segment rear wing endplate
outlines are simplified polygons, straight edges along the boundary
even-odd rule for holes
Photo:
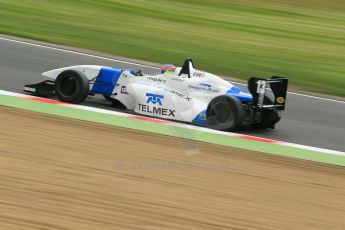
[[[274,108],[278,110],[283,110],[285,109],[287,90],[288,83],[288,79],[283,77],[274,76],[270,79],[265,79],[253,77],[249,79],[248,84],[248,88],[253,97],[253,106],[258,109],[263,109]],[[274,99],[273,103],[269,103],[265,100],[266,92],[268,87],[270,87],[274,95]]]

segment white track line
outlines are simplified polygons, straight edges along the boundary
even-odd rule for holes
[[[110,61],[114,61],[126,64],[128,64],[156,69],[158,69],[157,67],[143,64],[136,63],[128,61],[124,61],[119,59],[103,57],[101,56],[84,53],[75,51],[68,50],[60,48],[52,47],[50,46],[37,44],[29,42],[21,41],[13,39],[8,38],[0,37],[0,40],[3,40],[17,43],[29,45],[37,47],[49,49],[63,52],[81,55],[96,58]],[[328,101],[332,102],[343,103],[345,104],[345,101],[338,100],[326,98],[315,96],[304,94],[297,93],[291,92],[287,93],[299,96],[307,97],[315,99]],[[232,82],[238,84],[247,85],[245,84],[236,82]]]
[[[109,58],[96,55],[89,54],[65,49],[53,47],[45,45],[38,44],[22,41],[12,39],[1,37],[0,36],[0,40],[3,40],[17,43],[22,44],[38,47],[43,48],[59,51],[63,52],[68,53],[76,54],[91,57],[101,59],[110,61],[114,61],[126,64],[134,65],[139,66],[152,68],[157,69],[160,69],[156,67],[148,65],[131,62],[113,58]]]
[[[299,93],[289,92],[287,93],[292,94],[294,95],[307,97],[316,99],[328,101],[332,102],[343,103],[345,104],[345,101],[338,100],[326,98],[316,96],[301,94]]]
[[[345,152],[341,152],[339,151],[333,150],[322,148],[310,146],[298,144],[286,142],[282,142],[279,144],[286,146],[302,149],[314,151],[318,152],[322,152],[324,153],[336,155],[343,156],[345,157]]]

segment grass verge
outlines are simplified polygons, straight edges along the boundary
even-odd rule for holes
[[[341,166],[345,166],[345,157],[337,155],[327,154],[320,152],[273,144],[249,140],[245,140],[234,137],[218,134],[179,127],[160,124],[131,118],[100,113],[78,109],[70,107],[44,103],[33,101],[26,99],[0,95],[0,106],[5,106],[43,113],[64,117],[115,126],[143,131],[163,135],[170,136],[183,139],[193,140],[248,150],[296,158],[337,165]]]

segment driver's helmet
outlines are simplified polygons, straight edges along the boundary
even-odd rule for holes
[[[170,64],[164,64],[160,69],[160,73],[163,74],[174,74],[176,69],[176,67],[174,65]]]

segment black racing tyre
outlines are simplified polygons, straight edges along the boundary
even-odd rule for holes
[[[215,98],[209,103],[206,113],[207,123],[208,123],[208,127],[213,129],[230,131],[235,129],[239,127],[242,123],[245,117],[245,112],[242,103],[236,98],[227,95],[223,95]]]
[[[81,102],[88,96],[89,92],[89,82],[86,76],[82,73],[78,71],[72,70],[66,70],[59,74],[55,82],[55,93],[60,100],[64,102],[67,102],[77,104]]]
[[[279,112],[275,109],[273,108],[271,109],[266,109],[261,112],[261,121],[260,126],[263,128],[271,128],[273,129],[276,123],[280,121],[281,117]],[[266,104],[273,104],[272,100],[266,96],[265,95],[264,102]]]

